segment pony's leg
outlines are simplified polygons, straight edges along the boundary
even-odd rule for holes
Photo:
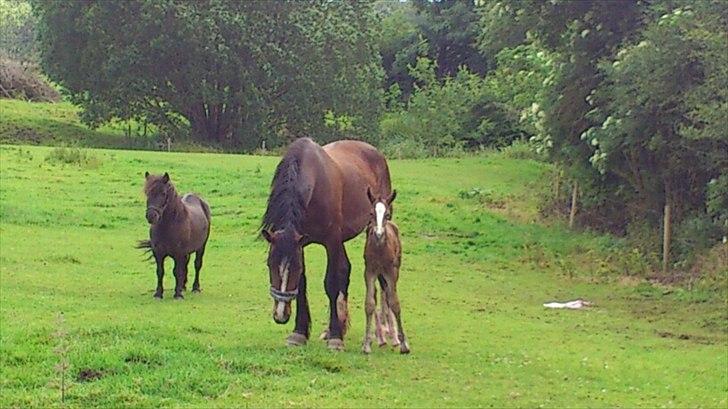
[[[306,344],[310,335],[310,312],[307,297],[305,266],[300,279],[298,288],[299,292],[296,298],[296,319],[294,332],[287,337],[287,345],[292,346],[301,346]]]
[[[396,280],[392,280],[388,282],[387,293],[387,297],[390,309],[391,309],[396,319],[397,328],[396,335],[400,345],[400,353],[405,354],[409,353],[410,351],[407,338],[402,327],[400,303],[397,292],[397,285]]]
[[[183,285],[186,273],[187,265],[189,261],[189,255],[184,255],[173,259],[175,260],[174,271],[176,282],[175,292],[174,299],[180,299],[184,298],[182,294]]]
[[[345,333],[348,322],[348,308],[347,303],[349,282],[351,266],[342,242],[335,247],[331,249],[327,247],[327,270],[325,278],[325,289],[329,299],[330,313],[330,319],[327,342],[330,349],[339,350],[343,350],[343,337]]]
[[[155,292],[154,297],[159,299],[163,298],[163,287],[164,265],[164,261],[167,256],[161,256],[156,254],[154,255],[155,259],[157,268],[157,287]]]
[[[362,347],[362,352],[367,354],[371,353],[371,321],[376,312],[376,298],[375,275],[366,268],[364,274],[366,289],[365,308],[366,320],[364,336]]]
[[[199,280],[199,276],[203,263],[203,259],[205,248],[203,245],[202,249],[196,252],[194,264],[195,270],[195,276],[192,289],[193,292],[200,292],[201,290]]]

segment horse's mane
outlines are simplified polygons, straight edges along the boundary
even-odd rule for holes
[[[301,224],[304,215],[305,207],[304,199],[300,193],[298,187],[300,183],[300,155],[305,144],[294,142],[277,167],[271,185],[271,192],[267,204],[267,208],[262,221],[261,229],[276,231],[291,226],[300,232]]]

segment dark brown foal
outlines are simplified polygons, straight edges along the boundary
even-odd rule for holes
[[[373,196],[370,190],[366,190],[373,209],[367,229],[367,235],[364,254],[365,264],[366,299],[365,303],[366,321],[365,333],[362,348],[363,353],[371,353],[371,322],[376,310],[376,280],[380,283],[382,294],[381,318],[376,317],[377,333],[381,346],[386,343],[382,328],[385,321],[389,322],[388,329],[393,338],[393,345],[399,345],[401,354],[405,354],[410,352],[407,338],[402,327],[400,305],[397,290],[397,285],[401,260],[401,244],[397,225],[391,221],[392,208],[391,204],[396,196],[396,191],[392,191],[391,195],[385,198]],[[396,329],[390,317],[393,313],[396,323]]]
[[[195,262],[195,276],[192,292],[200,292],[199,275],[210,230],[210,209],[206,202],[196,195],[188,193],[182,197],[178,195],[167,173],[161,176],[151,175],[146,171],[145,176],[146,180],[144,190],[147,197],[146,217],[150,225],[150,240],[140,241],[139,248],[149,248],[157,264],[157,287],[154,297],[162,299],[163,292],[164,259],[170,257],[175,261],[174,272],[176,282],[174,298],[179,299],[183,298],[182,291],[186,289],[187,275],[187,269],[191,253],[196,253]]]

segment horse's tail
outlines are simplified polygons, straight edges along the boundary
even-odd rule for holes
[[[211,213],[209,205],[207,204],[205,200],[200,199],[201,206],[206,217],[208,221],[208,224],[211,220]]]
[[[153,256],[151,240],[139,240],[136,245],[135,248],[137,249],[141,249],[145,250],[145,254],[149,254],[147,260],[151,260],[154,256]]]

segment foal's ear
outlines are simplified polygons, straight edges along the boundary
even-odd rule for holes
[[[265,239],[267,242],[272,243],[273,238],[271,233],[266,229],[262,229],[261,234]]]
[[[168,183],[170,179],[170,178],[167,172],[165,172],[162,178],[162,182],[164,183]]]
[[[397,195],[397,191],[396,190],[397,189],[393,190],[391,194],[387,200],[387,204],[391,204],[395,199]]]
[[[376,201],[372,194],[370,187],[367,187],[367,196],[371,204],[373,205],[375,202]]]
[[[145,171],[145,179],[149,177],[150,175],[151,174],[147,171]]]

